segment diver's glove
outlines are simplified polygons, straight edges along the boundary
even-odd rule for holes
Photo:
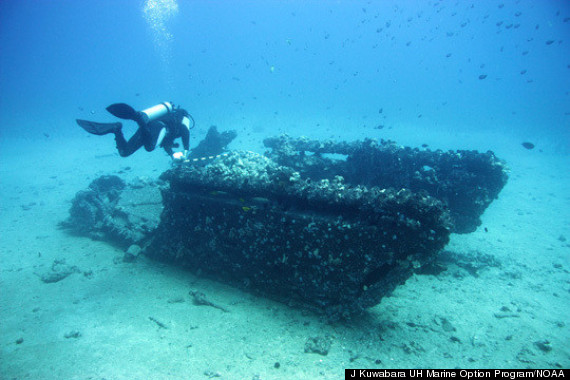
[[[188,150],[184,150],[183,152],[177,152],[172,155],[172,158],[174,162],[183,162],[187,161],[188,154]]]

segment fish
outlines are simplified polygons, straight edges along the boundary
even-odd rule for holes
[[[533,143],[529,142],[523,142],[521,145],[525,148],[530,150],[534,148],[536,146]]]

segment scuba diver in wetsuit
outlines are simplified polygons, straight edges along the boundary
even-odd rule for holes
[[[133,136],[127,141],[122,132],[122,126],[121,122],[111,123],[101,123],[77,119],[77,124],[89,133],[97,135],[114,134],[117,147],[120,156],[127,157],[144,145],[146,151],[153,151],[156,146],[161,146],[174,160],[181,160],[187,158],[189,147],[189,130],[194,127],[194,121],[192,117],[187,111],[168,102],[164,102],[139,112],[135,111],[131,106],[123,103],[112,104],[105,109],[113,115],[122,119],[135,121],[139,127]],[[173,142],[176,138],[181,138],[185,151],[173,153],[173,148],[179,146]]]

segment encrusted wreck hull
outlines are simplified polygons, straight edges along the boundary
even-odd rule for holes
[[[284,135],[264,140],[264,144],[272,150],[270,157],[280,164],[295,168],[302,176],[316,179],[331,178],[337,175],[343,176],[348,184],[355,185],[390,187],[398,189],[405,188],[415,192],[422,191],[440,200],[450,209],[454,233],[467,233],[475,231],[481,223],[480,217],[506,184],[508,177],[505,165],[491,152],[482,153],[464,150],[444,152],[440,150],[432,151],[400,146],[390,141],[379,141],[368,139],[363,141],[345,142],[320,141],[303,138],[291,138]],[[346,159],[329,158],[326,154],[341,155]]]
[[[235,152],[205,167],[178,167],[162,176],[171,185],[163,190],[164,209],[159,227],[147,252],[151,256],[205,272],[262,293],[276,296],[285,301],[299,301],[335,317],[356,313],[376,304],[413,273],[414,268],[430,262],[448,241],[450,226],[448,212],[437,199],[403,190],[356,187],[347,187],[339,176],[333,181],[312,182],[300,179],[296,172],[255,154]]]
[[[267,157],[249,152],[232,152],[216,156],[234,135],[213,133],[208,144],[200,144],[205,153],[212,153],[207,160],[193,159],[164,173],[158,182],[141,181],[126,186],[118,177],[104,176],[94,181],[87,191],[79,192],[74,200],[66,226],[98,238],[106,238],[127,247],[132,244],[140,245],[147,256],[177,264],[285,302],[301,303],[335,318],[351,315],[375,305],[409,277],[416,269],[431,263],[447,243],[451,232],[471,232],[480,224],[480,215],[498,194],[507,180],[506,167],[492,152],[481,154],[474,151],[436,152],[400,147],[390,142],[368,140],[350,143],[321,142],[284,136],[264,141],[272,150]],[[344,156],[328,158],[329,153]]]

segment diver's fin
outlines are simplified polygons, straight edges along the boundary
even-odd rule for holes
[[[111,123],[101,123],[84,120],[78,119],[76,121],[78,125],[86,131],[92,134],[99,135],[104,135],[110,133],[115,133],[121,130],[122,126],[121,122]]]
[[[122,119],[131,120],[137,120],[137,113],[135,109],[128,105],[124,103],[116,103],[107,107],[106,110],[115,116]]]

